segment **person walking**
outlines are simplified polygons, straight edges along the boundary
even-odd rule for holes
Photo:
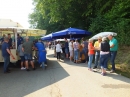
[[[74,63],[78,63],[78,60],[79,56],[78,58],[79,54],[79,44],[77,38],[73,44],[74,52]]]
[[[4,37],[4,42],[2,44],[2,55],[4,59],[4,73],[10,73],[10,69],[9,71],[8,66],[10,62],[10,57],[11,55],[12,59],[16,59],[15,58],[11,52],[9,46],[8,41],[9,43],[9,38],[8,37]]]
[[[99,47],[102,40],[102,37],[99,36],[98,39],[94,44],[95,49],[96,48],[95,52],[96,50],[95,55],[95,63],[93,69],[96,69],[100,62],[99,63],[100,59],[99,61],[100,57],[100,52],[99,48],[101,47]]]
[[[110,47],[110,58],[112,66],[112,69],[110,73],[114,73],[115,71],[115,59],[117,54],[118,46],[118,41],[112,36],[114,35],[108,35],[108,39],[111,41],[109,41]]]
[[[60,61],[61,53],[61,49],[62,49],[59,41],[58,40],[56,47],[57,59],[59,61]]]
[[[102,72],[101,74],[104,76],[105,74],[106,76],[106,71],[108,63],[109,55],[110,50],[110,46],[108,42],[107,43],[107,39],[108,38],[104,37],[103,36],[102,41],[100,45],[100,64]]]
[[[95,52],[93,51],[95,50],[93,44],[93,40],[91,39],[89,39],[88,50],[89,61],[88,62],[88,70],[92,71],[91,67],[94,55]]]
[[[25,37],[25,42],[23,44],[22,51],[24,52],[25,62],[27,71],[30,71],[29,68],[28,64],[29,66],[28,62],[29,60],[32,66],[33,70],[35,70],[34,63],[32,59],[32,49],[34,49],[34,47],[33,42],[29,41],[29,37],[27,37],[29,36]]]

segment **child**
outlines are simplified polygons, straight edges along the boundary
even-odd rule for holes
[[[23,42],[21,42],[21,43],[18,47],[18,52],[21,59],[21,70],[25,70],[26,69],[23,65],[25,60],[24,57],[24,52],[22,50],[22,46]]]

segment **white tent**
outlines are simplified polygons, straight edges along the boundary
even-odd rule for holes
[[[98,37],[107,37],[109,35],[117,36],[117,33],[113,32],[103,32],[99,33],[95,35],[91,38],[89,38],[95,40],[98,39]]]
[[[14,22],[10,19],[0,19],[0,32],[4,32],[6,35],[6,33],[10,33],[15,32],[25,34],[24,36],[27,36],[25,35],[30,36],[41,36],[46,34],[46,30],[37,29],[23,28],[24,27],[19,24],[20,23]],[[18,31],[13,31],[16,30]]]
[[[22,27],[18,22],[14,22],[10,19],[0,19],[0,27]]]

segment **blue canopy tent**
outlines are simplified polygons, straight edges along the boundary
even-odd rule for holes
[[[78,38],[86,36],[91,35],[91,33],[87,31],[81,29],[73,28],[68,28],[64,30],[63,30],[53,33],[52,34],[52,35],[54,39],[63,38]]]
[[[52,39],[52,34],[49,34],[43,37],[41,37],[41,40],[45,41],[46,40],[50,41],[54,39]]]

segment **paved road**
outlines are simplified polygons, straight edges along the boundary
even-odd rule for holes
[[[86,64],[75,64],[69,61],[62,62],[58,62],[55,60],[57,59],[52,56],[53,51],[49,51],[48,54],[49,61],[48,62],[48,66],[47,70],[43,70],[39,68],[35,71],[29,71],[31,72],[23,71],[19,70],[21,69],[16,68],[12,68],[12,72],[9,74],[4,74],[0,72],[0,97],[130,97],[130,79],[129,79],[117,74],[112,74],[108,73],[108,74],[109,75],[105,76],[100,75],[100,72],[94,72],[88,71],[87,66]],[[2,67],[0,67],[0,71],[2,70]]]

